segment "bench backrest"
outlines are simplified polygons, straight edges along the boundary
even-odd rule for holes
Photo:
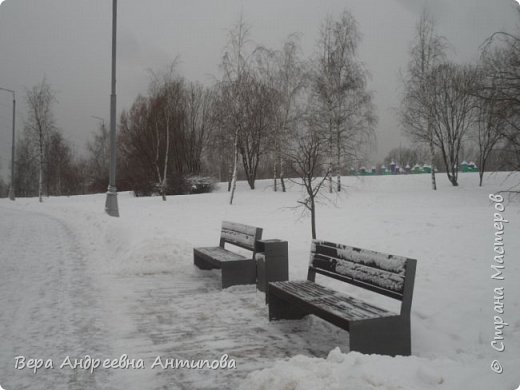
[[[320,240],[313,240],[311,247],[311,252],[308,276],[308,280],[315,281],[315,274],[318,273],[364,288],[401,301],[401,315],[409,315],[411,307],[416,264],[416,260],[400,256],[397,256]]]
[[[222,226],[220,240],[220,246],[224,247],[225,242],[255,252],[255,241],[262,238],[262,228],[231,222],[227,221],[223,221]]]

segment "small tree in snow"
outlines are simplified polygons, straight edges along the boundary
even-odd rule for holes
[[[301,181],[295,181],[305,189],[306,197],[298,202],[306,208],[311,214],[311,228],[312,238],[316,240],[316,200],[320,191],[329,175],[329,164],[325,157],[328,150],[327,139],[318,131],[311,128],[307,128],[304,134],[299,137],[295,144],[288,153],[287,157],[290,162],[292,170]]]

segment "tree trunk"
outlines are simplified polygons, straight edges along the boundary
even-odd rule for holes
[[[39,173],[39,185],[38,189],[39,197],[39,203],[43,202],[42,198],[43,178],[43,138],[42,131],[40,128],[39,146],[40,150]]]
[[[456,158],[452,158],[452,161],[456,160],[454,164],[452,164],[451,178],[451,182],[453,186],[458,186],[458,172],[459,164],[458,157]],[[450,154],[453,155],[453,153]]]
[[[40,162],[39,175],[39,184],[38,191],[39,201],[40,203],[43,202],[42,195],[43,177],[43,170],[42,165]]]
[[[248,183],[250,187],[251,190],[254,190],[255,188],[255,181],[254,177],[250,176],[248,178]]]
[[[166,118],[166,137],[165,154],[164,165],[162,183],[162,200],[165,201],[167,200],[166,196],[167,184],[167,172],[169,156],[169,137],[170,133],[169,122],[168,118]]]
[[[280,180],[282,188],[282,192],[286,192],[286,188],[284,178],[284,165],[283,160],[284,159],[280,158]]]
[[[227,177],[228,185],[228,190],[226,191],[230,192],[231,190],[233,174],[233,165],[229,164],[228,169],[228,179]]]
[[[332,193],[333,191],[332,174],[333,169],[332,165],[332,159],[329,163],[328,173],[327,174],[329,185],[329,193]]]
[[[312,239],[316,239],[316,211],[315,202],[313,197],[312,196],[310,200],[311,204],[311,225],[312,235]]]
[[[337,177],[337,191],[340,192],[341,190],[341,174],[340,170],[341,162],[341,147],[340,142],[340,140],[341,142],[339,130],[338,132],[337,147],[337,155],[336,168],[335,166]]]
[[[277,192],[277,168],[276,170],[277,162],[277,157],[275,156],[273,163],[273,178],[274,192]]]
[[[237,175],[238,153],[238,128],[235,133],[234,148],[233,172],[232,175],[231,186],[230,205],[232,204],[236,187]]]
[[[456,168],[452,168],[450,173],[450,171],[447,172],[447,175],[450,182],[454,187],[458,186],[457,177],[455,172],[454,172]]]
[[[432,186],[432,190],[437,190],[435,172],[434,166],[435,148],[434,150],[433,136],[430,123],[427,125],[431,128],[429,129],[430,139],[430,144],[431,164],[431,174]]]

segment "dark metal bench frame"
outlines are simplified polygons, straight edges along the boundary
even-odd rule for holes
[[[256,227],[227,221],[223,221],[221,231],[219,247],[208,247],[194,248],[194,263],[198,268],[206,270],[213,269],[222,269],[222,288],[226,288],[233,285],[250,284],[256,284],[256,277],[255,244],[257,240],[261,239],[263,229]],[[231,244],[252,252],[252,257],[248,258],[225,249],[225,244]],[[225,259],[219,259],[211,255],[211,251],[217,250]]]
[[[350,332],[350,349],[356,351],[369,354],[374,353],[394,356],[411,354],[410,315],[416,267],[416,260],[319,240],[313,240],[307,282],[279,282],[269,283],[268,288],[269,320],[288,319],[299,319],[309,314],[314,314]],[[291,289],[296,292],[303,291],[304,285],[321,287],[315,283],[316,273],[330,277],[401,301],[400,313],[386,314],[380,317],[362,319],[349,317],[347,313],[338,314],[312,303],[314,297],[307,299],[302,298],[302,294],[291,293]],[[341,293],[334,292],[344,300],[353,299],[360,300]],[[345,258],[345,253],[355,254],[356,259]],[[397,286],[392,285],[394,279],[400,281]],[[327,296],[334,290],[323,288],[327,290]],[[350,268],[354,271],[345,271],[345,267]],[[336,269],[338,263],[343,269]],[[366,271],[373,276],[367,277]],[[367,308],[375,306],[367,304]]]

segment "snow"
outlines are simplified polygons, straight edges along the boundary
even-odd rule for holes
[[[269,323],[263,295],[252,286],[236,286],[221,291],[219,271],[200,271],[193,266],[192,247],[217,245],[223,220],[263,227],[263,238],[277,238],[289,241],[290,280],[306,279],[311,240],[309,216],[294,208],[303,194],[298,186],[290,187],[288,193],[273,193],[270,181],[258,181],[256,191],[249,190],[246,183],[238,183],[234,204],[230,207],[224,185],[215,193],[167,198],[136,198],[127,192],[118,195],[121,218],[109,218],[103,211],[105,195],[48,198],[41,204],[35,199],[0,200],[0,385],[7,390],[29,388],[88,389],[227,389],[515,389],[520,383],[520,262],[520,208],[518,200],[504,201],[504,219],[504,280],[492,280],[495,233],[493,214],[497,212],[487,195],[520,183],[520,177],[498,174],[486,176],[483,188],[478,187],[478,173],[463,173],[456,189],[440,176],[437,192],[430,190],[430,175],[400,175],[341,179],[348,191],[329,201],[320,202],[317,213],[318,239],[418,259],[412,310],[412,357],[392,357],[348,352],[348,333],[316,317]],[[126,354],[131,359],[143,359],[145,369],[96,368],[93,373],[85,369],[58,368],[65,358],[117,359]],[[175,369],[149,368],[156,358],[202,359],[219,360],[225,354],[236,361],[236,368]],[[317,282],[391,310],[388,298],[318,276]],[[55,368],[15,369],[15,356],[37,359],[52,359]],[[494,299],[503,286],[504,314],[494,311]],[[495,334],[504,337],[505,351],[499,352],[490,347]],[[503,374],[496,374],[489,368],[495,358],[503,365]],[[499,317],[509,324],[501,329],[493,316]]]
[[[404,282],[404,279],[402,275],[397,275],[393,273],[374,268],[339,260],[335,270],[338,274],[353,278],[355,280],[366,282],[372,285],[379,286],[386,289],[397,292],[402,294]]]

